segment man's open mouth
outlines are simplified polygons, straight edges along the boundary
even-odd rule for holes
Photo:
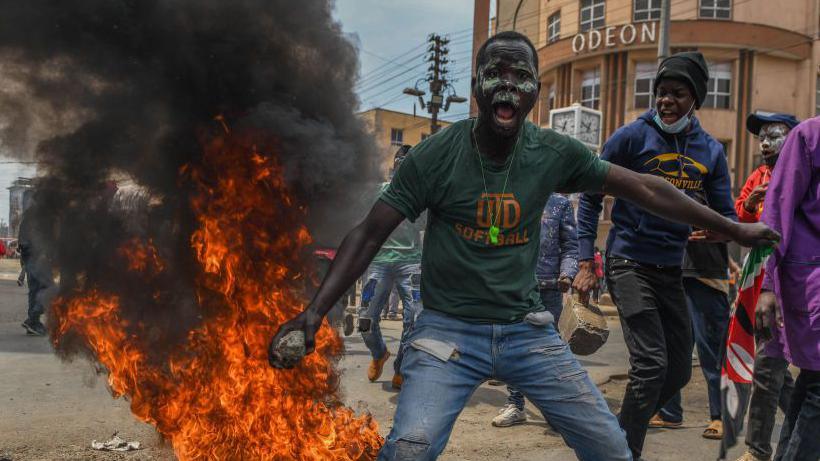
[[[507,126],[514,125],[516,121],[517,107],[509,102],[500,102],[493,104],[493,113],[497,123],[502,126]]]
[[[674,112],[670,110],[661,110],[660,112],[660,116],[662,121],[667,124],[672,124],[676,122],[679,118],[679,117],[676,112]]]

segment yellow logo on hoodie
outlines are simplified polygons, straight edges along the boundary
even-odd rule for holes
[[[662,177],[671,183],[677,188],[687,190],[702,190],[703,176],[709,173],[708,168],[702,164],[685,155],[676,153],[665,153],[656,156],[644,163],[645,172]]]

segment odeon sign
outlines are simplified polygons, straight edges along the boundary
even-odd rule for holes
[[[593,29],[585,33],[581,33],[574,36],[571,43],[573,53],[580,53],[586,51],[593,51],[602,47],[609,48],[618,45],[628,46],[637,43],[654,43],[656,40],[657,22],[640,23],[638,27],[633,24],[627,24],[619,26],[611,26],[601,29]]]

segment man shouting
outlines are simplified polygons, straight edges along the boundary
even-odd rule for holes
[[[539,94],[537,50],[523,34],[505,31],[487,40],[477,52],[472,90],[479,107],[479,117],[458,122],[414,147],[364,221],[347,235],[319,291],[303,313],[283,325],[271,343],[271,356],[285,334],[297,330],[304,332],[308,352],[313,350],[315,332],[335,300],[360,276],[389,234],[404,219],[415,220],[425,209],[429,212],[422,257],[422,301],[425,308],[417,319],[401,369],[404,380],[391,431],[379,455],[380,460],[434,460],[443,451],[457,417],[476,388],[487,379],[496,379],[516,387],[539,409],[581,460],[632,460],[624,435],[602,396],[559,336],[541,301],[534,273],[539,250],[540,216],[552,192],[602,191],[634,202],[656,214],[724,234],[746,245],[773,244],[779,236],[762,224],[736,224],[685,196],[663,179],[626,170],[599,159],[579,142],[525,121]]]

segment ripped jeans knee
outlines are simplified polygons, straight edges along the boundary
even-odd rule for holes
[[[361,333],[369,333],[371,330],[372,323],[372,319],[359,317],[358,322],[358,331]]]
[[[388,439],[379,456],[379,461],[423,461],[434,460],[435,458],[430,449],[431,445],[424,434],[410,434],[393,441]]]

